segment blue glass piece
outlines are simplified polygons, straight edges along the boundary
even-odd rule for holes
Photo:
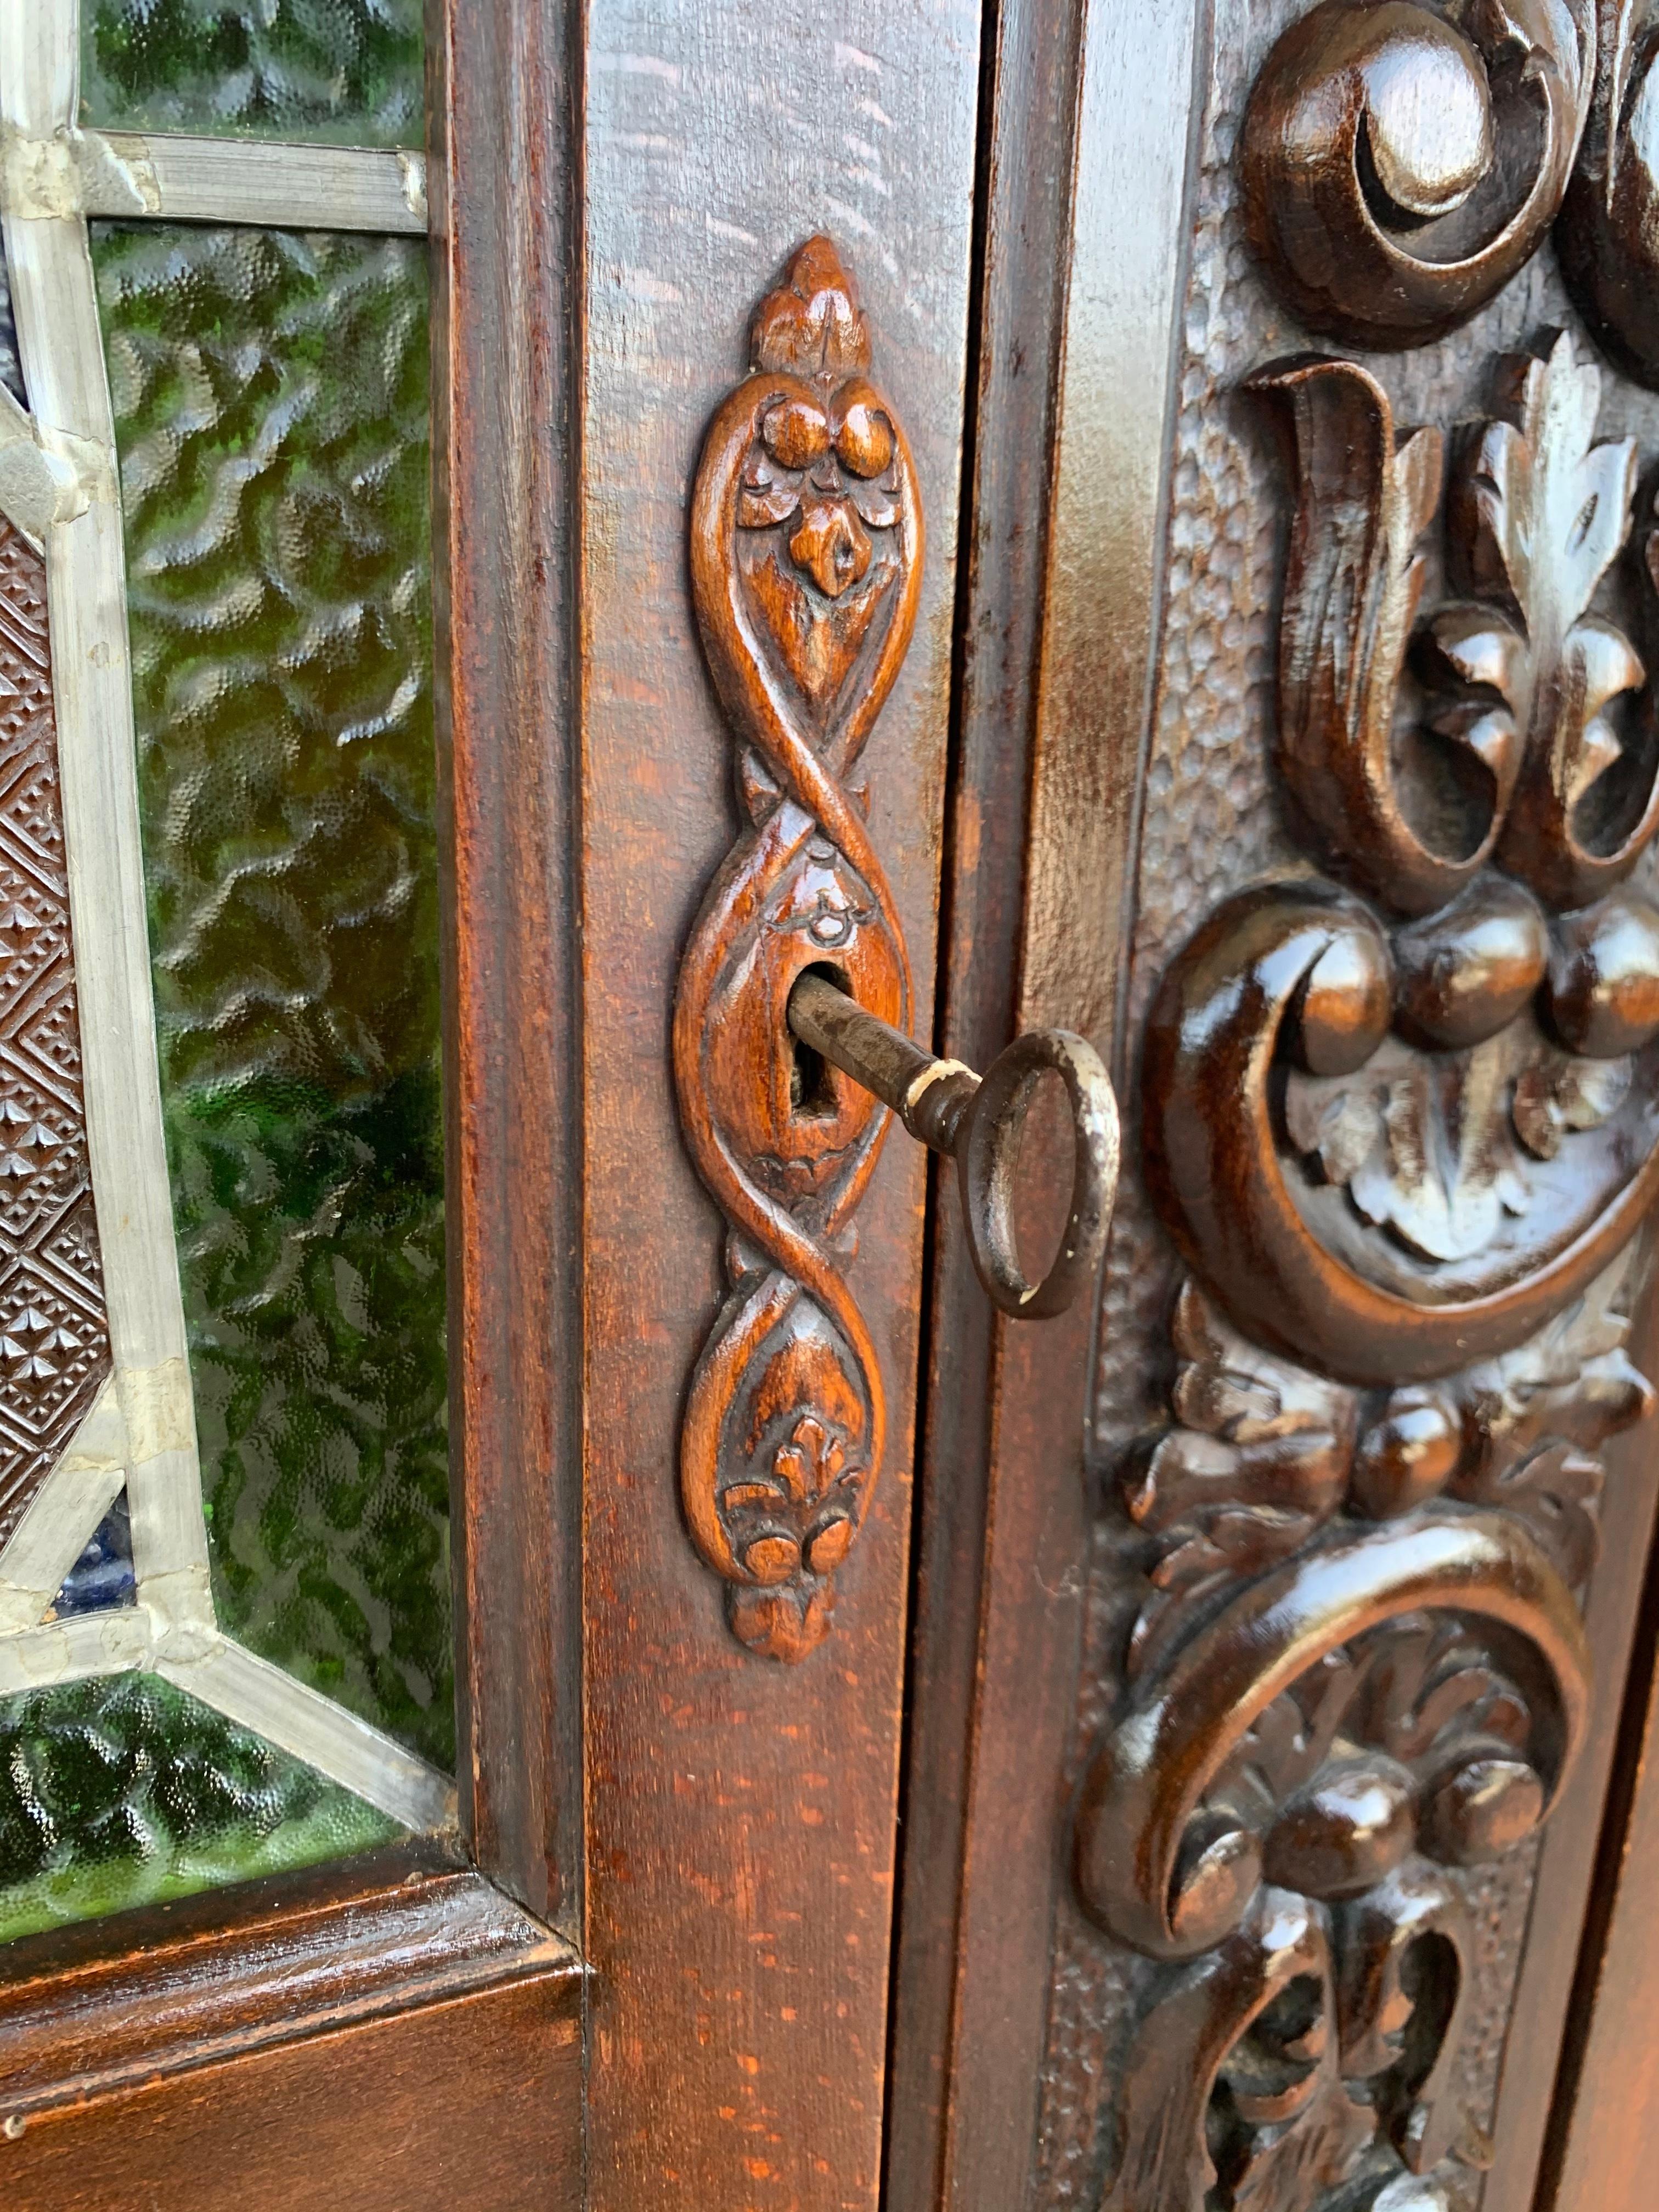
[[[9,285],[9,271],[3,247],[0,247],[0,382],[21,404],[27,406],[27,401],[22,377]]]
[[[70,1571],[55,1600],[52,1610],[56,1617],[100,1611],[135,1602],[136,1594],[129,1509],[124,1489]]]

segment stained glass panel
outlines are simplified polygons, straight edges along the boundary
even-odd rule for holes
[[[394,1821],[164,1681],[145,1674],[59,1685],[0,1703],[0,1942],[64,1923],[315,1862],[386,1842],[401,1832]]]
[[[93,241],[122,468],[143,824],[166,1121],[218,1614],[228,1632],[445,1766],[453,1755],[445,1395],[443,1205],[428,557],[425,249],[412,240],[99,225]]]
[[[83,19],[82,111],[88,122],[108,127],[232,133],[419,149],[423,144],[422,0],[86,0]]]

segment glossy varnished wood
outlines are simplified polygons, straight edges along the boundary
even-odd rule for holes
[[[15,2212],[101,2212],[116,2206],[149,2212],[187,2203],[206,2212],[263,2212],[272,2205],[317,2212],[348,2203],[362,2212],[444,2212],[463,2202],[474,2212],[576,2212],[581,2199],[580,2020],[568,1977],[514,1982],[278,2045],[253,2058],[228,2058],[32,2116],[16,2139],[0,2142],[0,2180]]]
[[[1071,216],[1071,149],[1082,11],[1079,0],[1016,0],[998,9],[981,113],[981,246],[963,571],[957,580],[957,679],[937,1042],[941,1052],[981,1066],[1013,1031],[1019,1000],[1019,951],[1054,416]],[[886,2163],[890,2200],[923,2208],[944,2200],[951,2153],[957,1948],[988,1502],[995,1462],[1006,1326],[982,1293],[949,1178],[935,1170],[933,1261],[919,1497]],[[1040,1363],[1058,1357],[1052,1330],[1023,1348]]]
[[[1623,1728],[1626,1686],[1659,1517],[1652,1475],[1653,1437],[1651,1425],[1612,1438],[1604,1449],[1608,1480],[1601,1511],[1601,1554],[1584,1610],[1595,1689],[1583,1751],[1540,1847],[1525,1947],[1516,1973],[1511,2018],[1530,2028],[1510,2035],[1505,2049],[1493,2135],[1496,2153],[1487,2185],[1490,2212],[1527,2212],[1541,2185],[1540,2163],[1552,2130],[1567,2125],[1569,2115],[1551,2111],[1561,2082],[1563,2043],[1577,2040],[1589,2024],[1577,2014],[1581,1955],[1589,1917],[1598,1945],[1605,1899],[1591,1893],[1608,1870],[1599,1853],[1610,1795],[1626,1799],[1634,1743]],[[1653,1285],[1651,1247],[1640,1259],[1649,1281],[1634,1315],[1630,1349],[1632,1359],[1649,1375],[1659,1370],[1659,1302]],[[1597,2199],[1540,2196],[1538,2212],[1568,2212]]]
[[[574,1954],[476,1872],[449,1863],[434,1846],[418,1843],[312,1873],[251,1884],[12,1945],[0,1959],[0,2039],[5,2051],[3,2091],[7,2111],[29,2112],[228,2057],[246,2057],[265,2045],[530,1974],[574,1973]]]
[[[1650,0],[1597,0],[1598,46],[1595,87],[1583,146],[1555,234],[1563,272],[1577,305],[1604,348],[1626,372],[1650,386],[1659,386],[1659,152],[1651,125],[1659,89],[1653,69],[1659,54],[1659,11]]]
[[[434,447],[440,762],[446,832],[446,1118],[449,1147],[452,1421],[457,1498],[455,1575],[461,1644],[459,1772],[463,1814],[482,1866],[573,1936],[580,1932],[580,1132],[575,846],[578,487],[574,458],[581,297],[579,9],[511,0],[433,0],[428,9],[434,313]]]
[[[1571,0],[1556,9],[1463,27],[1415,0],[1318,0],[1280,36],[1252,90],[1243,149],[1252,240],[1306,326],[1355,343],[1402,347],[1437,336],[1486,304],[1535,252],[1562,204],[1588,106],[1594,58],[1594,0]],[[1517,36],[1525,45],[1524,72],[1508,73],[1504,49]]]
[[[573,1952],[492,1885],[422,1844],[308,1873],[240,1887],[13,1944],[0,1962],[1,2190],[9,2206],[76,2207],[359,2203],[398,2209],[453,2203],[458,2191],[489,2212],[579,2202],[581,1972]]]
[[[1304,2212],[1364,2173],[1402,2203],[1456,2181],[1506,2212],[1528,2201],[1609,1760],[1654,1490],[1641,1425],[1652,1406],[1641,1225],[1652,1197],[1649,861],[1654,791],[1642,659],[1650,574],[1636,466],[1652,430],[1645,404],[1614,383],[1542,266],[1511,291],[1561,206],[1593,81],[1590,9],[1528,17],[1532,66],[1513,76],[1486,20],[1432,7],[1224,6],[1205,127],[1168,572],[1173,580],[1137,934],[1160,950],[1128,982],[1146,1024],[1145,1188],[1196,1280],[1181,1282],[1133,1193],[1109,1291],[1126,1340],[1102,1343],[1103,1480],[1077,1718],[1097,1748],[1078,1826],[1079,1896],[1154,1971],[1102,1950],[1058,1903],[1042,2116],[1030,2201],[1185,2212],[1209,2197]],[[1413,1160],[1410,1097],[1460,1077],[1461,1164],[1443,1188]],[[1454,77],[1491,94],[1491,142],[1455,176]],[[957,1928],[963,1987],[997,1951],[963,1912]],[[1322,1644],[1313,1617],[1348,1583],[1369,1600]],[[1380,349],[1351,363],[1306,356],[1308,330]],[[1244,428],[1248,384],[1280,405],[1293,433],[1276,452],[1267,410]],[[1398,377],[1384,354],[1468,328]],[[1277,714],[1261,712],[1255,656],[1278,655]],[[1364,1097],[1387,1092],[1389,1135],[1372,1157]],[[1256,746],[1279,772],[1273,815],[1256,800]],[[1382,1669],[1387,1697],[1342,1686],[1352,1668]],[[1267,1682],[1281,1633],[1296,1647],[1278,1692]],[[1285,1190],[1283,1266],[1266,1214]]]
[[[988,118],[986,238],[972,569],[963,608],[962,738],[952,860],[945,1050],[972,1058],[1021,1026],[1065,1023],[1110,1054],[1117,1027],[1121,910],[1132,866],[1135,799],[1146,732],[1188,136],[1202,9],[1091,9],[1086,32],[1060,7],[1001,10],[995,112]],[[1088,1509],[1084,1458],[1092,1317],[1084,1306],[1037,1330],[988,1322],[949,1206],[942,1207],[936,1269],[899,1972],[891,2172],[898,2201],[969,2206],[1021,2202],[1030,2170],[1056,1887],[1062,1880],[1069,1714],[1079,1645]],[[1114,215],[1127,194],[1141,213],[1127,228]],[[1024,849],[1010,836],[1024,785]],[[1075,176],[1064,155],[1073,118],[1079,133]]]
[[[889,1144],[860,1201],[852,1280],[888,1390],[887,1461],[860,1537],[837,1572],[834,1631],[797,1666],[781,1666],[732,1638],[721,1586],[688,1541],[676,1467],[687,1382],[724,1297],[723,1217],[698,1180],[681,1139],[669,1054],[676,972],[707,887],[742,828],[730,733],[698,636],[684,555],[692,484],[708,423],[746,369],[749,318],[804,239],[830,232],[855,263],[881,389],[908,433],[928,528],[914,643],[864,750],[871,843],[882,857],[916,980],[915,1024],[928,1034],[938,886],[963,387],[978,9],[953,6],[922,17],[871,6],[667,10],[600,0],[589,17],[587,392],[584,422],[584,932],[586,1007],[587,1498],[585,1573],[592,2047],[587,2172],[595,2212],[678,2201],[825,2212],[873,2203],[878,2185],[924,1165],[919,1147]]]
[[[1601,2212],[1643,2212],[1652,2198],[1654,2149],[1659,2136],[1659,2038],[1654,2032],[1654,1990],[1659,1972],[1659,1677],[1654,1674],[1654,1592],[1650,1587],[1642,1626],[1640,1662],[1649,1670],[1627,1704],[1624,1771],[1614,1782],[1596,1870],[1597,1885],[1575,1992],[1575,2003],[1537,2205],[1539,2212],[1571,2212],[1571,2207],[1597,2207]]]
[[[914,635],[926,542],[921,496],[902,423],[870,379],[872,342],[854,279],[828,236],[805,241],[757,311],[750,337],[752,371],[711,422],[695,484],[690,565],[703,648],[738,744],[738,778],[750,819],[712,884],[679,969],[674,1025],[675,1074],[682,1121],[698,1170],[729,1222],[732,1292],[696,1364],[680,1442],[681,1498],[698,1552],[726,1583],[728,1619],[741,1643],[772,1658],[799,1662],[829,1633],[839,1569],[864,1525],[880,1475],[888,1421],[886,1382],[845,1256],[890,1119],[875,1096],[821,1060],[809,1075],[786,1015],[792,988],[808,968],[820,969],[876,1018],[908,1031],[912,990],[908,953],[884,869],[851,787]]]

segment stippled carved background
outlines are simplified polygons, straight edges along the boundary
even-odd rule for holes
[[[1318,341],[1271,293],[1245,236],[1237,145],[1247,97],[1268,52],[1309,0],[1218,0],[1191,210],[1190,257],[1176,376],[1158,678],[1146,776],[1126,1033],[1138,1040],[1161,975],[1200,916],[1247,884],[1315,872],[1285,817],[1270,764],[1280,586],[1294,496],[1283,442],[1267,408],[1240,387],[1263,364],[1311,349],[1358,359],[1381,380],[1401,427],[1437,422],[1449,434],[1490,415],[1493,365],[1554,330],[1567,329],[1581,358],[1599,359],[1563,288],[1551,243],[1467,327],[1437,343],[1386,356]],[[1090,1471],[1097,1509],[1070,1780],[1079,1778],[1121,1691],[1124,1645],[1145,1585],[1129,1565],[1129,1539],[1113,1479],[1131,1442],[1165,1419],[1176,1364],[1169,1318],[1180,1271],[1136,1171],[1132,1142],[1113,1230],[1102,1322]],[[1094,1929],[1068,1892],[1060,1902],[1036,2163],[1036,2203],[1091,2208],[1102,2200],[1137,1995],[1156,1969]],[[1495,1866],[1460,1875],[1475,1924],[1471,2013],[1462,2039],[1462,2103],[1479,2124],[1491,2124],[1537,1858],[1535,1843]],[[1641,473],[1636,507],[1638,532],[1650,512],[1659,444],[1659,401],[1607,368],[1597,435],[1637,438]],[[1596,604],[1650,645],[1616,576]],[[1425,606],[1443,589],[1438,542],[1430,537]],[[1133,1048],[1125,1127],[1139,1121]]]

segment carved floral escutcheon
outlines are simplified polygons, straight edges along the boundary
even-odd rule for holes
[[[694,599],[709,666],[738,745],[738,786],[750,822],[712,885],[682,963],[672,1045],[683,1123],[697,1169],[726,1217],[732,1291],[693,1378],[681,1439],[681,1498],[698,1552],[726,1583],[732,1628],[750,1649],[789,1662],[804,1657],[827,1633],[837,1570],[864,1523],[884,1452],[884,1395],[876,1352],[844,1270],[854,1248],[852,1218],[871,1176],[890,1116],[866,1091],[792,1047],[785,1006],[803,968],[824,968],[871,1012],[908,1029],[910,974],[892,896],[865,825],[866,795],[854,770],[902,662],[914,628],[924,538],[919,495],[907,441],[891,407],[869,380],[870,335],[851,280],[829,239],[805,244],[754,318],[751,375],[725,400],[708,432],[692,498],[690,562]]]

